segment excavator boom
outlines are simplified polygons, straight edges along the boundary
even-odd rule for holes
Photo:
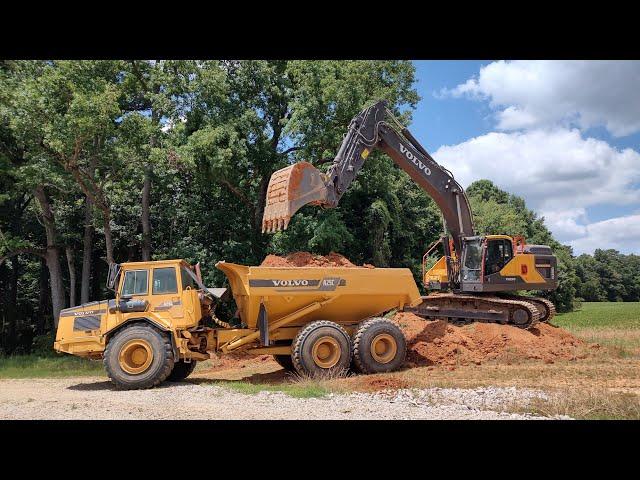
[[[272,175],[269,185],[263,219],[263,232],[273,232],[286,229],[292,215],[306,204],[312,204],[330,208],[335,207],[354,179],[369,155],[375,148],[383,151],[434,199],[442,211],[447,231],[451,234],[456,251],[461,252],[462,237],[474,235],[471,210],[463,189],[455,180],[452,174],[433,159],[407,129],[403,127],[388,109],[384,101],[380,101],[365,109],[353,118],[338,152],[328,172],[323,174],[308,162],[301,162],[277,171]]]

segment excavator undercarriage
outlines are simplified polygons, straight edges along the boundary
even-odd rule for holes
[[[541,322],[548,322],[555,314],[555,308],[551,302],[544,298],[513,295],[460,294],[458,293],[435,293],[422,297],[422,303],[412,308],[405,308],[405,310],[423,318],[432,320],[441,319],[446,320],[453,324],[462,325],[474,322],[509,324],[520,328],[529,329]]]

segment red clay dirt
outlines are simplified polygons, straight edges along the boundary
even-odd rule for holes
[[[339,254],[332,252],[325,256],[315,255],[308,252],[294,252],[283,257],[275,255],[267,255],[260,266],[265,267],[318,267],[320,268],[333,267],[359,268],[354,264],[345,257]],[[364,264],[363,267],[368,268],[376,268],[372,265]]]
[[[459,327],[451,325],[444,321],[427,321],[411,313],[401,312],[395,315],[394,320],[402,329],[407,340],[407,366],[442,365],[453,366],[458,365],[479,364],[493,360],[508,363],[525,359],[541,360],[547,363],[552,363],[556,360],[574,360],[585,357],[584,350],[588,345],[565,330],[545,323],[539,324],[530,330],[526,330],[511,326],[489,323],[475,323]]]

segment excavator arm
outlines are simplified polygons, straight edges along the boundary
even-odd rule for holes
[[[361,111],[351,122],[347,133],[331,166],[325,175],[308,162],[301,162],[275,172],[270,180],[263,220],[263,231],[270,232],[286,229],[292,215],[304,205],[311,204],[330,208],[335,207],[359,172],[371,151],[377,149],[383,151],[419,185],[436,203],[442,211],[446,229],[451,235],[455,250],[462,252],[462,237],[474,235],[472,216],[468,200],[463,189],[450,172],[436,162],[406,128],[402,126],[389,110],[383,100]]]

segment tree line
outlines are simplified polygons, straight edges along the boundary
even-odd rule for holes
[[[35,336],[49,346],[60,309],[110,296],[104,285],[108,262],[182,258],[191,263],[202,262],[205,283],[222,285],[225,276],[213,266],[219,259],[247,264],[258,264],[267,253],[282,254],[299,249],[324,254],[336,250],[358,263],[411,268],[419,281],[422,253],[442,232],[441,214],[434,202],[385,156],[373,153],[337,209],[303,208],[293,219],[287,231],[271,235],[261,234],[261,220],[270,173],[296,161],[307,160],[322,168],[333,159],[350,119],[372,100],[387,99],[391,109],[408,125],[419,98],[415,88],[415,69],[409,61],[0,61],[0,353],[28,352]],[[551,244],[559,258],[560,289],[550,295],[561,310],[571,309],[579,281],[570,248],[560,245],[525,202],[484,180],[471,185],[469,193],[480,233],[524,234],[530,242]]]

